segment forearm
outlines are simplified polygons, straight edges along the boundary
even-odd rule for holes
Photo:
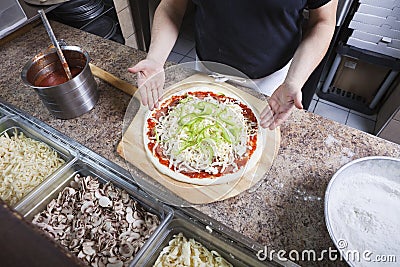
[[[151,42],[147,58],[151,59],[163,65],[172,49],[177,39],[179,33],[179,29],[186,9],[187,0],[162,0],[156,10],[154,17],[151,35]]]
[[[305,36],[295,53],[286,78],[285,83],[294,85],[300,90],[311,74],[321,61],[323,58],[328,48],[334,32],[335,26],[335,17],[334,12],[328,18],[314,22]],[[333,1],[331,9],[336,8],[335,1]]]

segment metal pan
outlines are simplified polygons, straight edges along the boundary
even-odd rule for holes
[[[399,229],[400,224],[397,218],[400,181],[400,159],[382,156],[371,156],[362,158],[349,162],[338,170],[333,176],[326,190],[325,197],[325,221],[330,236],[342,257],[351,266],[368,266],[376,260],[380,260],[376,256],[384,256],[389,264],[389,257],[397,247],[394,241],[398,237],[393,229]],[[385,245],[380,245],[379,237],[388,240]]]
[[[2,108],[1,104],[0,107],[0,119],[1,119],[5,120],[7,116],[12,116],[12,113],[8,112],[6,109]]]
[[[256,253],[243,246],[239,246],[238,243],[231,241],[221,233],[206,226],[197,221],[190,220],[178,212],[175,212],[175,216],[173,220],[171,220],[155,241],[151,249],[141,252],[132,263],[130,267],[137,266],[153,266],[164,247],[166,247],[175,234],[182,233],[188,239],[192,238],[199,242],[209,250],[215,251],[226,260],[236,267],[244,267],[251,266],[255,267],[260,266],[281,266],[274,262],[266,261],[261,261],[257,259]]]
[[[96,164],[85,159],[79,159],[63,172],[50,184],[37,189],[35,192],[35,196],[29,200],[22,203],[15,209],[19,212],[29,221],[33,219],[35,215],[46,209],[47,204],[53,199],[56,199],[59,193],[67,186],[69,186],[76,174],[80,174],[82,176],[90,176],[95,177],[102,183],[110,182],[120,189],[127,191],[131,198],[135,200],[148,212],[155,214],[160,219],[160,224],[144,244],[139,251],[143,250],[147,250],[154,240],[165,227],[165,226],[171,219],[173,215],[173,210],[169,207],[160,202],[157,202],[152,198],[142,192],[139,188],[106,169]]]
[[[33,128],[33,127],[21,121],[16,117],[11,116],[7,116],[0,120],[0,136],[3,136],[6,132],[9,137],[22,133],[27,137],[41,142],[47,145],[51,148],[57,153],[59,157],[66,162],[54,172],[47,177],[41,184],[46,183],[64,169],[68,167],[74,159],[74,154],[70,151],[59,145],[53,140],[47,137],[42,134],[40,129]],[[28,193],[21,199],[16,204],[16,206],[25,199],[29,198],[30,194],[36,189],[34,189]],[[36,188],[40,187],[40,184],[36,187]]]
[[[0,105],[0,119],[4,119],[5,116],[9,114],[6,110],[2,109]]]

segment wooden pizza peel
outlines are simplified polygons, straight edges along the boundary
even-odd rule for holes
[[[261,158],[254,168],[246,170],[243,176],[238,180],[223,184],[200,186],[177,181],[159,172],[153,165],[149,159],[144,148],[143,137],[143,131],[145,114],[148,110],[147,106],[141,105],[124,133],[122,138],[117,147],[117,153],[134,166],[152,178],[135,177],[136,182],[140,185],[140,179],[153,179],[179,197],[192,204],[204,204],[231,198],[249,189],[263,179],[265,175],[269,170],[278,152],[280,144],[280,132],[279,127],[274,130],[264,130],[263,133],[264,144]],[[227,83],[218,83],[212,78],[203,74],[196,74],[171,86],[166,90],[169,92],[176,92],[196,86],[205,86],[219,90],[227,90],[236,94],[244,100],[260,113],[265,108],[266,102]],[[148,192],[154,194],[158,192]]]

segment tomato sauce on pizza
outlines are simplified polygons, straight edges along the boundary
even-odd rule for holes
[[[229,174],[233,174],[245,167],[257,147],[258,129],[257,119],[251,108],[241,101],[233,97],[210,91],[190,91],[180,95],[174,95],[163,101],[158,108],[152,111],[145,124],[145,129],[147,141],[146,146],[158,163],[166,167],[172,172],[191,178],[205,179],[210,178],[214,179]]]

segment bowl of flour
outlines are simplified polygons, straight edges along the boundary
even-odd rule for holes
[[[400,266],[400,159],[388,157],[375,156],[357,159],[345,165],[336,172],[328,185],[325,196],[325,220],[330,235],[340,255],[341,259],[346,261],[351,266]]]

